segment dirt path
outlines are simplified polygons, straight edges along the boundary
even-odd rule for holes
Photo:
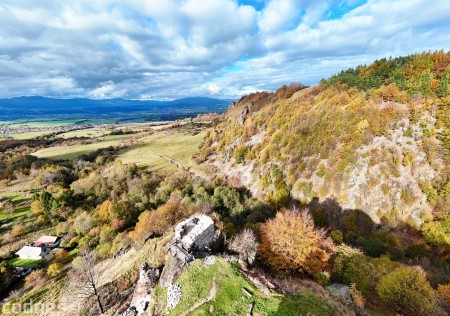
[[[215,281],[215,277],[214,276],[212,283],[212,285],[210,289],[208,297],[198,302],[191,307],[182,314],[182,316],[186,316],[197,309],[201,306],[214,299],[216,295],[217,291],[217,286]]]

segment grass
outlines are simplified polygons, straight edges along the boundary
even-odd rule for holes
[[[7,220],[13,220],[26,215],[30,212],[30,207],[28,206],[23,206],[15,209],[14,212],[10,213],[6,211],[4,211],[0,212],[0,221]]]
[[[78,130],[72,131],[58,135],[57,137],[62,138],[83,137],[90,137],[88,138],[101,137],[107,135],[111,132],[110,131],[105,129],[81,129],[83,130]]]
[[[69,146],[58,146],[46,148],[33,153],[33,155],[39,158],[46,158],[56,160],[68,160],[77,158],[82,155],[86,154],[101,148],[105,148],[118,145],[122,141],[131,137],[130,135],[117,135],[115,136],[106,136],[102,141],[90,144],[80,144]]]
[[[30,139],[45,135],[52,133],[54,131],[39,131],[35,132],[30,132],[15,134],[9,134],[6,136],[16,139],[21,140],[26,139]]]
[[[165,131],[163,132],[157,132],[147,138],[144,144],[139,145],[124,152],[118,157],[124,163],[135,163],[138,165],[150,166],[153,170],[171,170],[176,169],[176,166],[163,158],[154,156],[152,155],[166,155],[174,159],[186,167],[192,166],[191,155],[198,150],[198,146],[202,140],[205,134],[204,131],[195,135],[190,134],[180,131]]]
[[[240,273],[236,266],[218,257],[215,264],[209,266],[205,266],[202,260],[197,260],[190,264],[182,273],[175,283],[181,284],[181,299],[176,308],[170,311],[169,315],[179,315],[190,307],[208,296],[214,278],[218,289],[215,298],[192,312],[190,315],[209,315],[212,309],[214,315],[246,315],[251,303],[255,304],[253,315],[277,315],[281,316],[308,315],[315,315],[317,316],[334,314],[329,305],[317,297],[309,293],[305,293],[296,295],[288,295],[274,294],[266,295],[261,292]],[[156,292],[160,299],[166,295],[164,289],[158,288]],[[242,290],[244,288],[254,294],[251,298],[245,295]]]
[[[7,265],[8,264],[15,267],[23,267],[34,268],[38,267],[42,264],[42,260],[35,260],[27,259],[23,259],[16,257],[18,258],[14,258],[7,261]]]

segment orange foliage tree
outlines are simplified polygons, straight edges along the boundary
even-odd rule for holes
[[[328,262],[332,249],[332,242],[327,239],[325,235],[325,230],[316,228],[313,221],[312,217],[307,209],[299,210],[296,209],[292,210],[284,209],[277,213],[275,218],[269,220],[261,226],[261,242],[259,248],[259,255],[261,259],[276,270],[287,271],[303,271],[313,275],[320,271],[328,269]]]
[[[139,243],[149,236],[154,235],[159,235],[163,234],[173,225],[188,215],[187,207],[182,202],[182,196],[177,192],[174,193],[172,193],[168,201],[153,211],[146,211],[141,214],[137,223],[135,229],[132,233],[132,237],[135,243]]]

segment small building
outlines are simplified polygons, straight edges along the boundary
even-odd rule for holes
[[[60,242],[60,238],[55,236],[43,236],[41,237],[33,243],[33,246],[38,247],[43,247],[41,246],[49,247],[53,248],[58,246]]]
[[[210,246],[212,245],[217,238],[213,220],[208,215],[195,215],[177,224],[175,231],[175,237],[170,244],[168,249],[170,254],[185,263],[187,263],[193,260],[197,257],[205,256],[211,252]]]
[[[22,259],[36,260],[40,260],[44,258],[50,251],[50,249],[45,247],[25,246],[15,253]]]

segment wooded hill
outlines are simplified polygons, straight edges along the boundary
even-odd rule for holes
[[[357,209],[367,213],[375,223],[384,223],[392,227],[405,223],[413,227],[422,229],[424,235],[430,240],[449,247],[450,181],[450,54],[441,51],[379,60],[370,65],[347,70],[322,81],[319,85],[307,88],[300,84],[284,85],[274,93],[264,92],[256,93],[243,97],[226,111],[216,127],[205,139],[199,159],[214,166],[231,180],[244,185],[254,194],[280,206],[287,203],[291,198],[307,203],[314,198],[333,200],[345,209]]]

